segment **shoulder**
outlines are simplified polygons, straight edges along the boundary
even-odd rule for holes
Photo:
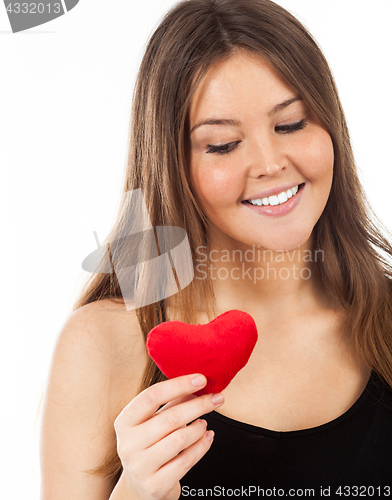
[[[124,305],[112,301],[108,299],[102,300],[90,303],[72,312],[67,319],[59,336],[59,340],[75,340],[79,339],[84,341],[84,345],[100,345],[105,348],[103,353],[110,356],[123,353],[124,349],[128,346],[140,349],[144,342],[142,332],[135,311],[127,311]]]
[[[125,406],[136,396],[147,361],[144,340],[135,311],[127,311],[125,307],[108,300],[102,300],[79,308],[69,315],[59,333],[53,355],[45,393],[41,426],[41,469],[43,498],[63,498],[62,484],[68,484],[70,498],[108,498],[113,486],[111,482],[101,477],[87,477],[85,471],[97,466],[110,450],[115,438],[114,421]]]
[[[90,398],[92,403],[106,408],[109,419],[113,421],[128,402],[136,396],[148,359],[144,338],[135,311],[127,311],[124,305],[106,299],[88,304],[72,312],[66,319],[58,335],[53,355],[49,378],[49,391],[52,387],[62,395],[65,404],[68,398],[70,403],[83,396],[86,405]]]
[[[123,380],[132,377],[134,387],[137,378],[141,377],[147,362],[147,356],[144,338],[135,311],[127,311],[124,305],[108,299],[104,299],[86,305],[72,312],[66,320],[58,338],[56,349],[76,363],[82,363],[85,369],[105,371],[106,376],[119,377]],[[121,389],[121,382],[116,387]]]

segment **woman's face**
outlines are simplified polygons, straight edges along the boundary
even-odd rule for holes
[[[282,79],[265,59],[257,55],[239,51],[226,60],[215,63],[201,82],[192,100],[189,114],[190,136],[189,167],[193,190],[204,212],[210,221],[213,233],[219,237],[221,243],[233,245],[233,239],[248,245],[259,245],[265,249],[286,251],[293,250],[309,241],[310,235],[326,204],[332,183],[334,158],[332,139],[319,120],[291,86]],[[297,194],[291,196],[286,192],[290,187],[302,185]],[[262,207],[253,206],[245,200],[261,199]],[[207,120],[220,120],[225,122],[196,125]]]

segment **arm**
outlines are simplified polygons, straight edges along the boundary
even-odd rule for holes
[[[107,301],[100,301],[83,307],[70,315],[59,335],[54,353],[43,405],[40,452],[41,466],[41,500],[86,500],[108,500],[115,484],[99,476],[95,476],[82,472],[98,465],[108,450],[115,437],[114,421],[125,405],[134,398],[143,372],[146,360],[143,338],[134,311],[124,312]]]
[[[124,474],[122,474],[114,489],[113,490],[109,500],[136,500],[133,494],[129,490]]]

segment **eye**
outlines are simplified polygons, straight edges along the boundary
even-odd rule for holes
[[[298,122],[293,124],[276,126],[274,131],[280,131],[284,133],[290,133],[303,129],[307,126],[307,124],[303,118],[302,120]]]
[[[210,153],[225,154],[229,153],[236,148],[236,146],[242,141],[236,141],[234,142],[228,143],[220,146],[208,145],[209,150],[205,153],[209,154]]]
[[[237,141],[229,143],[220,146],[208,145],[208,149],[207,154],[214,153],[221,154],[225,154],[229,153],[234,150],[241,141]],[[284,133],[285,134],[292,133],[299,130],[303,129],[308,125],[303,118],[302,120],[293,124],[276,126],[275,131]]]

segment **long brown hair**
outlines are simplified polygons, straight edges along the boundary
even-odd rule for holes
[[[128,160],[123,189],[124,193],[141,187],[153,226],[178,226],[186,230],[194,260],[196,247],[208,247],[208,222],[192,191],[187,166],[187,152],[189,132],[188,113],[191,98],[198,84],[213,63],[223,58],[228,58],[239,49],[258,54],[268,59],[276,70],[300,95],[322,122],[332,138],[335,158],[333,182],[327,204],[313,231],[316,249],[323,249],[325,258],[316,263],[323,285],[342,305],[347,313],[347,338],[356,354],[392,387],[392,268],[389,259],[392,255],[391,235],[371,209],[358,177],[345,117],[331,71],[318,45],[301,23],[283,8],[269,0],[185,0],[174,6],[166,15],[149,40],[139,71],[134,94],[129,140]],[[216,315],[215,300],[210,279],[196,280],[173,297],[175,307],[180,311],[182,321],[196,323],[197,302],[211,319]],[[73,311],[93,301],[109,298],[119,302],[123,300],[115,272],[108,274],[94,274],[86,284],[74,306]],[[89,472],[117,480],[122,470],[114,441],[112,449],[100,466]],[[150,330],[162,320],[156,303],[137,309],[136,314],[145,339]],[[106,241],[108,249],[129,224],[129,206],[124,200],[119,209],[118,218]],[[138,392],[166,378],[150,358]],[[116,247],[116,260],[121,263],[126,247]]]

